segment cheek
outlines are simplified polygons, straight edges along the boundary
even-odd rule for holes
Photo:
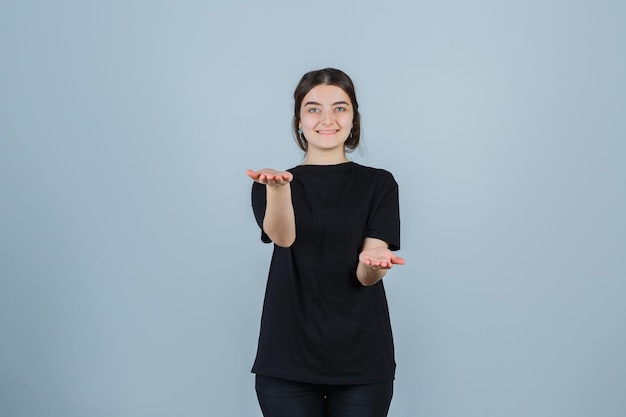
[[[343,116],[339,119],[340,124],[343,126],[352,126],[353,124],[353,116],[352,114],[348,114]]]
[[[315,126],[317,122],[313,116],[312,118],[310,114],[306,114],[308,115],[302,115],[300,120],[300,124],[301,124],[303,128]]]

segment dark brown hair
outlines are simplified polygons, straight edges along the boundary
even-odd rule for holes
[[[358,147],[360,140],[360,112],[359,114],[354,84],[349,76],[340,70],[332,68],[326,68],[309,72],[304,75],[298,84],[294,92],[294,113],[292,125],[294,135],[299,148],[306,152],[308,148],[308,144],[305,138],[298,133],[299,126],[301,105],[304,98],[310,90],[319,85],[333,85],[339,87],[347,94],[351,101],[353,108],[353,127],[351,133],[344,145],[346,152],[352,152]]]

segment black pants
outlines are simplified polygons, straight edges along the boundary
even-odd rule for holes
[[[256,375],[256,392],[264,417],[386,417],[388,412],[393,392],[393,382],[378,384],[356,385],[325,385],[305,383],[264,376]]]

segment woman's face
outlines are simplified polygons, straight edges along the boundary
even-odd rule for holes
[[[308,152],[314,148],[320,150],[331,150],[339,148],[343,151],[345,142],[349,136],[353,125],[354,112],[350,98],[341,88],[333,85],[318,85],[309,91],[302,101],[300,109],[300,117],[299,126],[308,143]]]

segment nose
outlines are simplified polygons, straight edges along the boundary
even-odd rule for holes
[[[325,125],[329,125],[333,123],[333,113],[331,109],[327,110],[325,110],[322,116],[322,123]]]

